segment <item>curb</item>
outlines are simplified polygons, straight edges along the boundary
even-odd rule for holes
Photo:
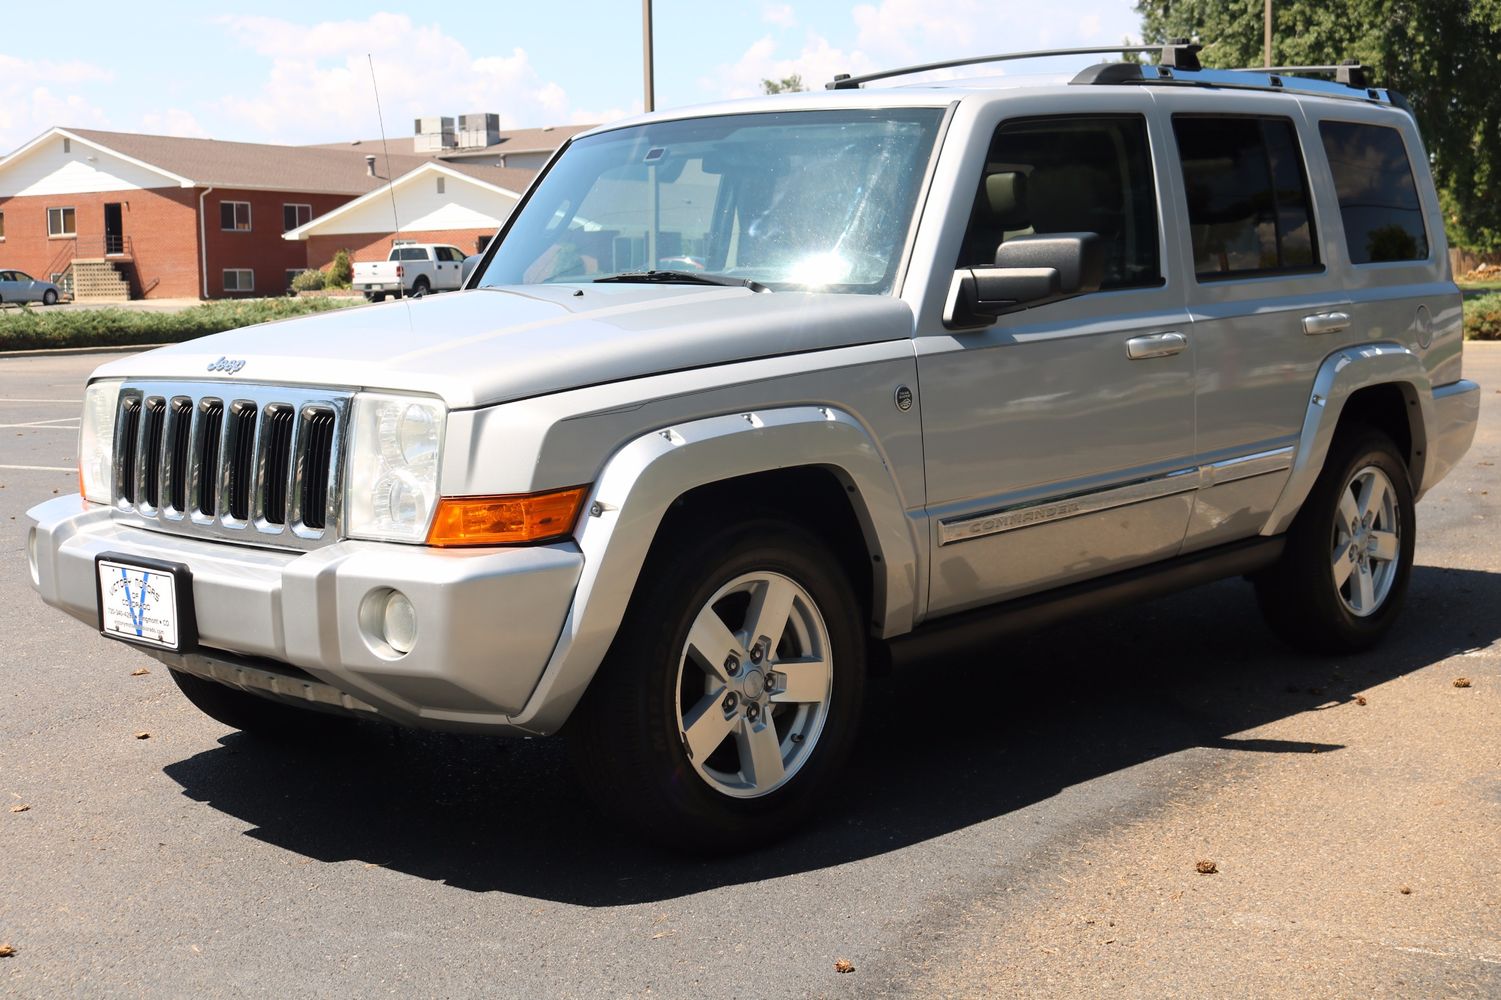
[[[171,345],[167,344],[141,344],[131,345],[75,347],[0,351],[0,358],[52,357],[101,353],[135,353]]]

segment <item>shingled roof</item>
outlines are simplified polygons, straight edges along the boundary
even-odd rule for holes
[[[60,130],[178,176],[200,186],[358,195],[368,192],[432,159],[422,155],[392,153],[388,158],[379,145],[287,146],[80,129]],[[376,177],[368,174],[365,156],[376,156]]]
[[[501,131],[496,143],[483,147],[460,148],[450,147],[438,155],[444,158],[546,152],[556,149],[573,136],[598,126],[590,124],[576,124]],[[367,139],[350,142],[321,144],[302,148],[357,149],[367,152],[381,147],[381,139]],[[387,144],[396,154],[410,154],[415,148],[415,138],[410,135],[389,139]]]

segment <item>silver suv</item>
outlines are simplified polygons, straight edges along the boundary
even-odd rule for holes
[[[1199,69],[1192,48],[1168,47],[1156,65],[1103,64],[1055,84],[979,81],[881,89],[843,78],[826,91],[650,115],[574,137],[540,177],[458,294],[340,312],[213,336],[102,366],[87,386],[80,446],[81,492],[33,508],[29,563],[43,600],[162,661],[193,703],[227,725],[257,732],[330,731],[340,714],[439,729],[545,735],[567,727],[587,785],[611,814],[654,839],[703,850],[762,843],[796,825],[829,790],[855,739],[867,675],[893,662],[1228,575],[1249,574],[1270,624],[1292,644],[1343,653],[1370,646],[1394,623],[1412,566],[1415,502],[1452,468],[1474,436],[1479,390],[1461,377],[1461,302],[1447,265],[1443,222],[1417,128],[1398,95],[1353,81]]]

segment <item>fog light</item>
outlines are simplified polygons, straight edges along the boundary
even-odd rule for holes
[[[385,642],[395,651],[402,654],[408,653],[414,647],[417,634],[417,621],[415,609],[408,598],[400,592],[394,590],[389,592],[385,600],[382,615],[382,631]]]
[[[30,574],[34,586],[40,587],[40,577],[37,550],[37,530],[33,527],[28,531],[27,548],[27,554]]]

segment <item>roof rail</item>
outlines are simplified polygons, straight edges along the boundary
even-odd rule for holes
[[[1255,72],[1283,76],[1305,76],[1315,74],[1332,74],[1337,83],[1364,89],[1369,86],[1365,67],[1358,62],[1351,61],[1332,65],[1287,66],[1263,68],[1257,67],[1243,67],[1234,69],[1235,72]]]
[[[830,90],[855,89],[865,84],[879,80],[937,70],[987,63],[1012,61],[1064,56],[1157,53],[1159,57],[1157,65],[1174,69],[1197,70],[1201,68],[1197,55],[1202,47],[1185,39],[1173,39],[1164,44],[1156,45],[1097,47],[1026,51],[982,56],[917,65],[858,76],[839,74],[825,87]]]
[[[1366,86],[1362,67],[1352,64],[1324,67],[1209,69],[1190,70],[1130,63],[1090,65],[1074,77],[1071,83],[1077,85],[1140,85],[1195,86],[1300,94],[1379,103],[1396,104],[1391,92]],[[1328,80],[1297,74],[1333,72],[1337,79]]]

